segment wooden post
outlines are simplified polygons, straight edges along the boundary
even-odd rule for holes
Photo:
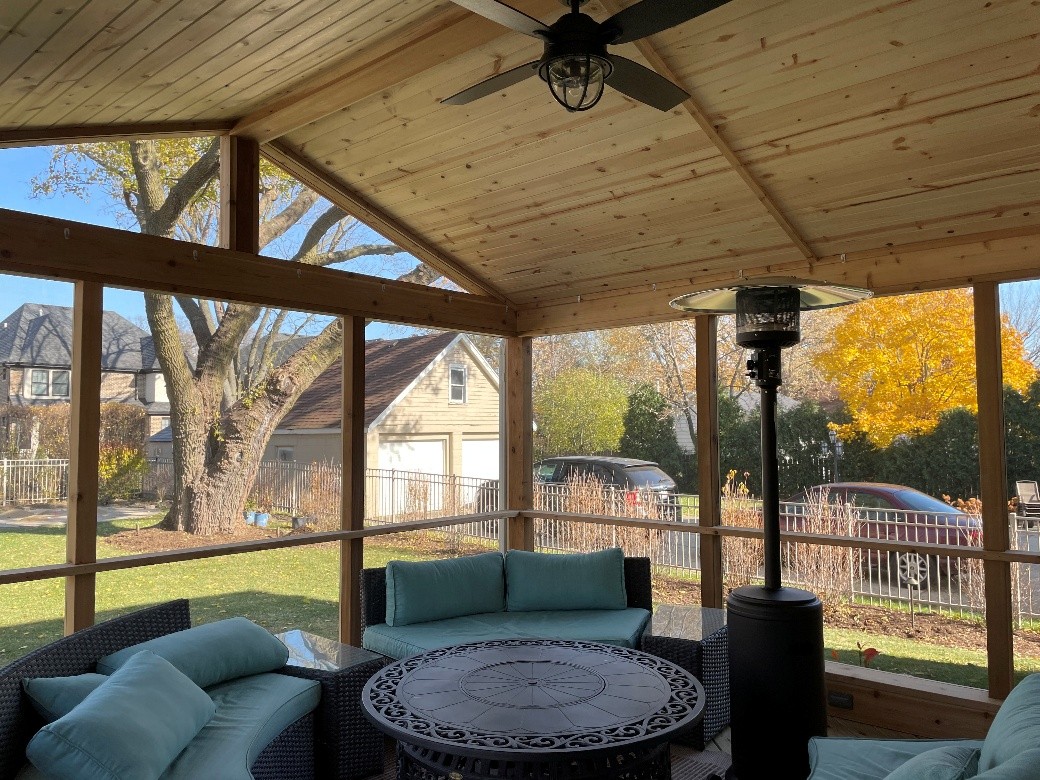
[[[235,136],[223,136],[220,140],[220,212],[219,237],[220,247],[254,253],[259,253],[259,145],[253,140]]]
[[[699,511],[699,524],[705,526],[721,525],[718,393],[717,316],[701,315],[695,318],[697,434]],[[701,533],[700,540],[701,595],[702,607],[723,608],[722,537]]]
[[[983,545],[986,550],[1004,551],[1010,548],[1003,406],[1003,385],[1001,355],[1001,328],[999,288],[995,282],[976,283],[973,291],[978,412],[978,428],[983,534]],[[1004,698],[1011,691],[1014,670],[1013,653],[1011,569],[1008,561],[984,560],[989,693],[993,698]]]
[[[533,510],[533,468],[532,339],[528,337],[511,337],[503,339],[503,361],[501,405],[502,426],[504,435],[501,489],[505,510]],[[534,550],[534,521],[531,517],[510,518],[505,541],[507,549]]]
[[[365,405],[365,319],[361,317],[343,318],[342,376],[342,421],[341,530],[359,530],[364,528],[365,454],[366,437],[364,427]],[[340,617],[339,624],[340,642],[359,647],[361,643],[362,626],[360,606],[360,582],[364,551],[363,538],[340,541]]]
[[[67,561],[71,563],[91,563],[96,561],[97,513],[98,499],[103,298],[103,286],[96,282],[78,281],[74,287],[74,298],[70,420],[70,444],[71,460],[69,474],[67,535],[66,539]],[[66,635],[93,625],[95,614],[95,573],[66,577],[64,628]]]

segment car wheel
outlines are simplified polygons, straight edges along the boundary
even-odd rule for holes
[[[931,562],[928,556],[913,552],[893,553],[892,567],[896,571],[898,579],[900,585],[906,587],[920,588],[927,584],[931,571]]]

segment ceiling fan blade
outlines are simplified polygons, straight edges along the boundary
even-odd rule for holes
[[[458,105],[466,104],[504,89],[536,74],[540,62],[536,60],[496,75],[449,97],[440,102]]]
[[[659,74],[631,60],[615,55],[608,55],[613,67],[612,74],[605,80],[609,86],[636,100],[663,111],[668,111],[690,97],[687,92]]]
[[[548,30],[548,26],[510,6],[495,0],[451,0],[456,4],[499,24],[521,33],[544,40]]]
[[[643,0],[619,12],[602,23],[601,28],[607,43],[614,44],[628,43],[665,30],[683,23],[725,4],[729,0]]]

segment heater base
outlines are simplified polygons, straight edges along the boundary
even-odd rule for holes
[[[822,602],[811,592],[792,588],[769,589],[764,587],[750,586],[734,590],[727,599],[731,693],[732,775],[740,780],[804,780],[809,773],[807,743],[811,736],[826,736],[822,611]]]

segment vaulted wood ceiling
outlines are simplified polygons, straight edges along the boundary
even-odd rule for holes
[[[0,144],[39,143],[57,139],[142,133],[231,132],[260,140],[267,155],[468,287],[519,307],[528,333],[669,317],[666,300],[677,292],[767,273],[798,273],[873,286],[880,291],[1040,275],[1040,9],[1038,0],[846,0],[737,0],[677,28],[615,51],[654,68],[692,93],[692,100],[665,114],[610,91],[592,111],[567,114],[536,78],[466,106],[441,105],[439,100],[479,80],[537,57],[541,45],[442,0],[231,0],[217,1],[34,0],[0,4]],[[555,0],[515,0],[513,6],[550,22],[566,10]],[[599,20],[632,3],[628,0],[593,0],[583,10]]]

